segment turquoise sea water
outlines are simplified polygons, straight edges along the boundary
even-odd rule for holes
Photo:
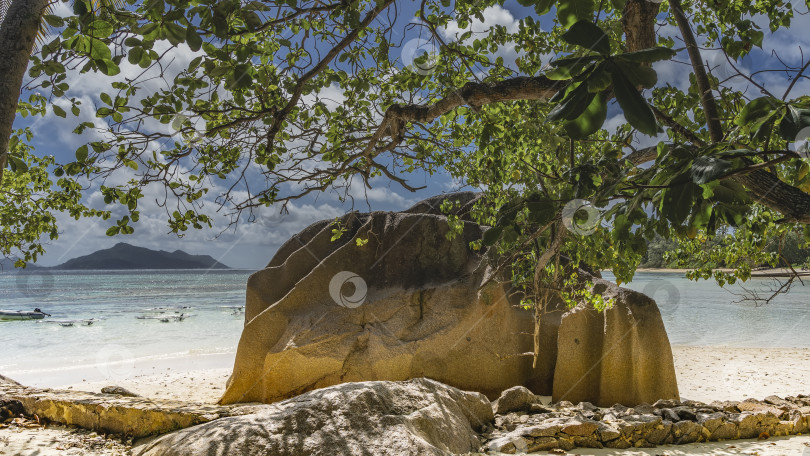
[[[244,314],[225,307],[244,305],[245,283],[251,271],[130,271],[126,272],[72,271],[18,274],[13,272],[0,273],[0,309],[31,309],[38,307],[54,316],[44,321],[0,321],[0,373],[35,385],[38,373],[59,369],[90,369],[105,377],[124,377],[133,372],[133,366],[146,360],[162,360],[165,364],[174,358],[234,352],[240,336]],[[740,287],[719,288],[713,281],[689,282],[679,274],[657,273],[639,273],[629,287],[652,295],[658,301],[671,342],[676,345],[736,346],[747,347],[810,347],[810,287],[797,286],[788,294],[765,306],[758,307],[751,303],[737,303]],[[90,319],[101,319],[91,326],[65,327],[47,320]],[[162,322],[158,319],[138,320],[138,316],[176,315],[180,313],[192,315],[183,321]],[[754,279],[746,286],[763,292],[772,283],[768,280]],[[614,279],[610,273],[604,273],[606,279]]]
[[[10,271],[0,274],[0,309],[32,310],[36,306],[53,316],[42,321],[0,321],[0,373],[13,378],[23,378],[35,382],[38,371],[87,367],[104,377],[122,377],[130,373],[135,362],[145,360],[233,352],[239,339],[245,314],[225,307],[244,305],[245,287],[250,271],[182,271],[129,271],[125,272],[75,271],[18,274]],[[66,328],[53,320],[100,319],[91,326],[78,325]],[[158,319],[137,319],[138,316],[175,316],[181,313],[189,317],[181,321],[162,322]]]

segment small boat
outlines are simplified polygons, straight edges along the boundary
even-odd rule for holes
[[[0,320],[39,320],[51,315],[41,311],[40,309],[36,309],[33,311],[7,310],[0,310]]]
[[[181,314],[177,315],[162,315],[158,316],[146,315],[136,316],[136,319],[143,320],[157,320],[166,323],[173,321],[180,322],[187,318],[193,316],[193,314]]]
[[[244,306],[218,306],[221,308],[225,310],[230,311],[232,315],[240,315],[243,311],[244,313]]]
[[[99,321],[99,319],[91,318],[92,319],[74,320],[49,320],[44,323],[55,323],[60,325],[64,327],[72,327],[78,324],[86,326],[90,326]]]

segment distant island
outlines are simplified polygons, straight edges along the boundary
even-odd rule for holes
[[[48,268],[39,267],[30,263],[25,269],[78,270],[121,270],[144,269],[231,269],[208,255],[192,255],[181,250],[170,252],[139,247],[121,242],[110,248],[97,251],[90,254],[72,259],[60,265]],[[14,270],[13,261],[6,259],[2,260],[3,271]]]

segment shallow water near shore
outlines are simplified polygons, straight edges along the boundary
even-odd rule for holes
[[[20,274],[11,272],[0,274],[0,309],[17,309],[30,310],[37,307],[53,316],[39,321],[0,321],[0,372],[17,380],[39,386],[54,386],[50,380],[58,370],[68,377],[89,377],[88,381],[101,377],[109,379],[125,378],[147,366],[171,366],[174,359],[184,359],[184,367],[193,368],[208,365],[212,355],[222,355],[234,352],[244,323],[244,312],[230,307],[244,306],[246,280],[252,272],[243,270],[209,271],[162,270],[114,272],[91,271],[37,272]],[[97,319],[90,327],[78,322],[68,328],[54,321]],[[189,365],[188,359],[197,360]]]
[[[32,272],[21,275],[13,272],[0,273],[0,309],[32,310],[35,306],[53,315],[44,321],[0,321],[0,373],[35,386],[57,386],[62,384],[122,379],[153,370],[188,370],[230,366],[243,326],[244,313],[230,307],[243,306],[247,279],[252,272],[243,270],[213,271],[164,271],[111,272],[93,271]],[[650,294],[658,302],[672,345],[777,348],[810,348],[810,288],[797,285],[787,294],[764,306],[739,301],[740,286],[720,288],[712,281],[690,282],[679,273],[637,273],[633,282],[624,286]],[[62,326],[52,320],[78,320],[91,318],[100,319],[91,326]],[[772,284],[770,279],[752,279],[745,287],[763,292]],[[137,319],[138,316],[170,317],[182,314],[190,316],[181,321],[162,322],[159,318]],[[606,271],[604,278],[614,280],[612,274]]]

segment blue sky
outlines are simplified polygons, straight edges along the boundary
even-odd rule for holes
[[[458,187],[446,174],[430,176],[414,174],[408,176],[410,185],[427,187],[416,193],[410,193],[383,179],[378,179],[370,190],[357,187],[352,189],[353,202],[341,203],[335,194],[326,194],[297,201],[290,206],[290,214],[282,217],[269,207],[258,214],[259,223],[246,223],[220,233],[228,225],[224,218],[215,218],[215,229],[187,233],[183,239],[168,233],[165,210],[154,203],[163,190],[154,185],[146,190],[147,197],[141,201],[141,218],[134,235],[109,237],[104,232],[114,222],[88,219],[76,221],[68,217],[60,217],[61,237],[46,248],[48,252],[39,262],[43,265],[53,265],[122,242],[152,248],[172,251],[178,249],[197,254],[208,254],[233,267],[258,269],[268,262],[277,248],[294,233],[317,220],[334,218],[350,210],[401,210],[426,197],[454,190]],[[33,144],[38,154],[54,154],[58,161],[70,161],[77,147],[89,139],[70,133],[79,121],[99,121],[83,111],[82,118],[61,119],[51,113],[34,120],[20,118],[14,127],[32,126],[35,136]],[[774,52],[778,52],[783,59],[795,64],[803,58],[798,48],[810,49],[810,35],[799,33],[810,26],[810,15],[796,17],[791,30],[765,35],[764,50],[756,50],[739,64],[748,71],[775,64]],[[475,31],[484,31],[495,23],[516,29],[518,20],[533,12],[512,2],[507,2],[506,6],[489,8],[485,13],[485,22],[471,25]],[[101,105],[98,98],[99,88],[109,84],[102,76],[89,74],[79,75],[70,75],[71,95],[80,98],[84,106]],[[656,63],[660,82],[682,87],[688,80],[689,69],[685,56],[679,56],[676,61]],[[783,75],[767,74],[759,79],[780,94],[789,83]],[[182,45],[174,52],[179,64],[190,61],[194,55]],[[88,203],[100,208],[105,206],[96,186],[87,196]],[[605,127],[620,125],[624,120],[618,110],[613,109]],[[717,53],[705,52],[704,58],[720,66],[716,69],[722,71],[724,64]],[[759,96],[742,80],[734,80],[729,83],[748,92],[752,98]],[[810,84],[802,80],[790,96],[810,93]],[[514,50],[506,49],[499,52],[508,61],[515,60]],[[657,139],[640,137],[637,146],[656,143]],[[137,69],[122,65],[122,76]],[[667,27],[662,32],[678,36],[675,28]],[[402,19],[413,17],[410,11],[400,11]],[[210,211],[217,208],[212,199],[205,204]],[[458,30],[451,27],[445,32],[449,38]],[[66,100],[55,100],[64,107],[70,106]],[[681,45],[676,38],[676,48]]]

